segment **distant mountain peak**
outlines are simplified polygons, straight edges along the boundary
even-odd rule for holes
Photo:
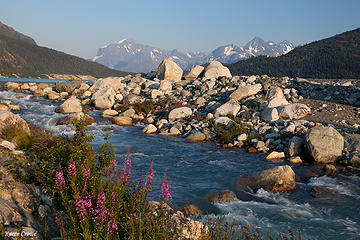
[[[207,63],[211,60],[217,60],[221,62],[230,64],[254,56],[262,55],[273,56],[278,56],[284,54],[293,49],[293,45],[286,41],[284,41],[278,44],[272,41],[265,42],[264,40],[259,37],[255,37],[243,47],[240,47],[234,44],[225,45],[217,48],[209,54],[207,54],[200,52],[188,52],[184,53],[175,49],[169,51],[154,47],[137,43],[129,38],[125,38],[115,43],[112,43],[100,48],[97,54],[92,60],[114,69],[132,72],[148,72],[157,67],[164,58],[172,58],[182,69],[188,69],[194,65]]]

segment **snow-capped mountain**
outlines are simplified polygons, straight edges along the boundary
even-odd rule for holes
[[[109,44],[99,49],[97,55],[92,60],[99,63],[114,69],[131,72],[149,72],[158,66],[164,58],[172,58],[181,68],[186,69],[197,64],[202,64],[206,54],[202,53],[182,53],[176,50],[168,51],[146,45],[136,43],[131,39],[123,39],[116,43]]]
[[[189,53],[191,52],[184,53],[174,50],[169,51],[146,45],[136,43],[131,39],[123,39],[116,43],[109,44],[99,49],[97,54],[92,60],[108,67],[123,71],[134,72],[149,72],[158,66],[164,58],[171,58],[183,69],[189,69],[192,65],[208,63],[211,60],[217,60],[221,62],[230,64],[253,56],[263,55],[272,56],[277,56],[285,54],[294,48],[293,44],[287,41],[283,41],[277,44],[271,41],[266,42],[258,37],[256,37],[242,47],[232,44],[222,46],[217,48],[209,54],[201,53],[203,52]]]
[[[294,48],[293,44],[287,41],[283,41],[277,44],[275,42],[271,41],[266,42],[258,37],[256,37],[242,47],[232,44],[227,45],[219,47],[209,54],[206,61],[215,60],[225,63],[231,64],[250,57],[255,56],[263,55],[275,57],[285,54],[292,50]]]

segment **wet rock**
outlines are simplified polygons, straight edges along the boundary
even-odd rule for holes
[[[226,192],[213,193],[206,195],[204,198],[208,201],[212,203],[219,203],[226,202],[230,202],[238,200],[233,192],[229,191],[224,191]]]
[[[324,167],[325,175],[327,176],[334,177],[338,175],[339,173],[336,167],[335,166],[330,164],[326,164]]]
[[[269,161],[281,159],[285,158],[285,156],[284,152],[278,152],[274,151],[270,153],[266,158],[266,160],[271,160]]]
[[[293,103],[291,104],[290,104],[278,107],[277,108],[279,114],[279,118],[282,119],[291,119],[289,120],[295,119],[299,119],[304,117],[310,113],[311,109],[307,106],[305,104],[297,103]]]
[[[156,76],[157,78],[161,80],[176,81],[180,81],[182,77],[183,71],[171,58],[165,58],[160,64],[157,71]]]
[[[295,179],[295,174],[291,167],[287,165],[283,166],[279,166],[271,169],[269,169],[259,172],[257,172],[247,176],[241,177],[235,180],[234,183],[237,188],[241,190],[245,190],[249,187],[256,191],[261,188],[267,191],[272,192],[278,192],[285,191],[294,190],[296,186]]]
[[[132,126],[132,119],[130,117],[116,116],[118,117],[113,117],[112,119],[112,123],[117,124],[115,125],[126,126]]]
[[[56,125],[67,125],[75,123],[81,120],[85,122],[83,123],[86,125],[91,125],[91,124],[96,122],[94,118],[93,118],[87,114],[86,115],[82,112],[77,112],[79,113],[71,113],[68,115],[64,117],[57,121]]]
[[[150,124],[148,125],[144,128],[142,130],[143,133],[150,134],[156,133],[157,129],[153,124]]]
[[[202,72],[203,72],[204,68],[203,66],[195,65],[197,66],[193,66],[190,71],[186,74],[184,76],[185,79],[188,80],[194,80],[199,77]]]
[[[101,115],[103,118],[112,118],[114,116],[118,115],[118,112],[116,110],[108,109],[104,111],[103,111]]]
[[[55,112],[60,113],[73,113],[82,112],[82,107],[80,102],[77,98],[73,97],[72,97],[63,102],[60,106],[55,109]]]
[[[291,138],[288,144],[288,149],[290,157],[297,156],[299,156],[303,154],[304,150],[304,139],[303,139],[299,137],[295,136]]]
[[[196,206],[191,204],[188,204],[181,210],[187,218],[189,216],[200,215],[202,213],[200,209]]]
[[[220,62],[212,60],[206,68],[204,72],[204,78],[207,79],[217,78],[222,77],[226,77],[231,78],[232,76],[229,69],[228,68],[223,66]]]
[[[181,108],[177,108],[170,111],[168,118],[170,122],[176,120],[176,119],[180,119],[188,117],[192,115],[192,111],[191,108],[187,107],[179,107]]]
[[[112,87],[104,87],[97,91],[93,94],[92,99],[97,110],[98,109],[102,110],[105,109],[109,109],[114,105],[115,101],[115,96],[116,94]]]
[[[260,84],[257,84],[253,85],[249,85],[242,87],[239,88],[230,95],[229,98],[232,99],[236,100],[240,100],[245,98],[256,94],[262,89],[262,85]]]
[[[216,109],[214,115],[216,117],[222,116],[226,116],[229,114],[233,114],[231,115],[236,116],[238,112],[239,112],[241,107],[240,106],[237,100],[230,100]]]
[[[191,134],[186,138],[186,142],[201,142],[206,140],[206,135],[204,133],[200,132],[196,132]]]
[[[298,156],[293,156],[295,157],[291,157],[289,160],[290,163],[293,164],[301,164],[302,163],[302,159]]]
[[[317,186],[313,186],[312,189],[312,196],[314,197],[314,201],[319,202],[342,203],[346,202],[346,195],[337,193],[329,189],[322,187]]]
[[[305,150],[309,157],[314,161],[320,163],[330,163],[335,161],[342,155],[342,151],[344,147],[344,139],[342,135],[336,130],[332,127],[315,126],[308,131],[305,137]]]

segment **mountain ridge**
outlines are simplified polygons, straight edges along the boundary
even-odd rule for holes
[[[308,78],[360,78],[360,28],[344,32],[331,37],[320,40],[301,46],[297,47],[287,54],[276,57],[269,57],[259,56],[227,65],[233,74],[247,75],[260,74],[266,74],[272,76],[307,77]]]
[[[19,32],[18,32],[11,27],[5,24],[0,21],[0,35],[6,36],[13,39],[22,40],[30,44],[37,45],[34,39],[30,37]]]
[[[255,37],[243,47],[240,47],[234,44],[230,44],[218,47],[209,54],[201,52],[188,52],[184,53],[175,49],[171,50],[166,50],[151,46],[148,45],[135,43],[131,38],[125,38],[115,43],[111,43],[104,46],[99,49],[97,55],[92,60],[111,68],[125,71],[140,72],[149,72],[158,66],[161,61],[165,58],[171,58],[184,70],[188,69],[194,65],[200,64],[204,64],[212,60],[216,60],[225,63],[231,63],[254,56],[261,55],[277,56],[288,52],[294,48],[293,44],[285,40],[277,44],[272,41],[265,41],[258,37]]]

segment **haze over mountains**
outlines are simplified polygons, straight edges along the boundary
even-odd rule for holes
[[[275,57],[285,54],[292,50],[294,48],[293,44],[287,41],[283,41],[277,44],[272,41],[265,41],[258,37],[256,37],[242,47],[232,44],[222,46],[217,48],[209,54],[198,52],[189,52],[183,53],[177,50],[168,51],[159,48],[137,43],[130,39],[123,39],[116,43],[112,43],[100,48],[97,54],[92,60],[111,68],[123,71],[134,72],[149,72],[158,66],[164,58],[171,58],[183,69],[189,69],[192,65],[208,63],[211,60],[215,60],[229,64],[255,56],[263,55]]]

